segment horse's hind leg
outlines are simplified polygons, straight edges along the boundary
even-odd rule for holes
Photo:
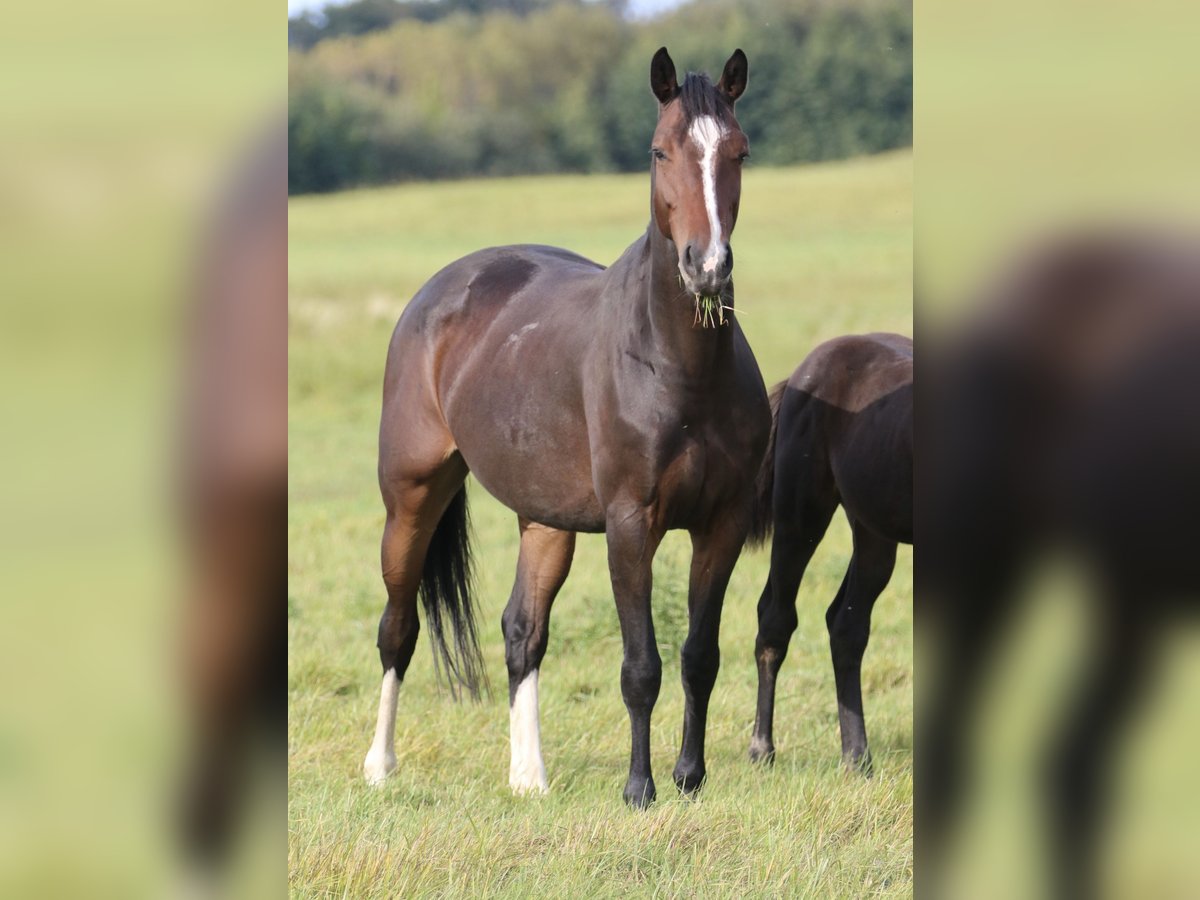
[[[815,478],[810,471],[796,472],[793,467],[781,466],[777,475],[774,504],[775,523],[769,576],[758,604],[759,629],[755,649],[758,673],[758,695],[756,713],[749,754],[753,762],[773,762],[775,750],[773,739],[773,721],[777,675],[788,651],[790,639],[797,626],[796,597],[807,565],[826,532],[838,502],[831,475],[824,470]]]
[[[465,480],[467,469],[456,453],[431,474],[419,479],[396,478],[385,486],[385,503],[388,509],[381,549],[382,573],[388,595],[387,604],[379,623],[377,645],[383,670],[381,693],[374,739],[364,762],[364,774],[369,783],[378,784],[395,768],[394,731],[399,687],[413,655],[419,632],[417,601],[426,553],[438,522]]]
[[[871,613],[876,600],[889,581],[894,568],[897,544],[873,533],[858,523],[853,523],[854,552],[841,589],[826,613],[836,684],[843,762],[849,768],[870,774],[871,763],[865,728],[861,689],[861,664],[869,638]]]
[[[516,578],[510,599],[502,618],[502,629],[506,646],[506,660],[509,676],[511,744],[510,785],[515,793],[544,792],[549,788],[541,752],[538,701],[538,670],[546,649],[551,606],[569,571],[575,546],[575,534],[554,529],[521,519],[521,544]]]

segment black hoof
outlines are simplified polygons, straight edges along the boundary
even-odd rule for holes
[[[626,804],[635,809],[646,809],[656,800],[656,790],[652,777],[642,780],[629,779],[624,790],[623,795]]]
[[[701,768],[692,770],[682,770],[677,768],[673,775],[674,781],[680,792],[686,796],[692,796],[700,790],[706,777],[705,769]]]
[[[751,743],[749,751],[749,758],[752,763],[767,766],[771,766],[775,761],[775,749],[773,745],[765,742],[761,742],[757,739],[753,739]]]

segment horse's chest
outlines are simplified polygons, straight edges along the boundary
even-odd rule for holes
[[[707,443],[702,439],[686,439],[665,468],[662,486],[663,493],[670,494],[686,495],[699,492],[703,486],[709,453]]]
[[[721,493],[720,486],[719,467],[714,464],[720,456],[719,448],[705,435],[684,437],[666,463],[659,484],[658,498],[661,516],[668,527],[684,527],[697,518],[706,516],[709,508]]]

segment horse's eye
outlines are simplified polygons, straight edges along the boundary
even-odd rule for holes
[[[737,156],[737,161],[740,163],[744,163],[750,156],[749,151],[741,153]]]
[[[666,154],[659,148],[655,147],[650,150],[652,155],[656,160],[663,161],[667,160]]]

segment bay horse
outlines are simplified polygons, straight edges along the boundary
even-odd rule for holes
[[[839,337],[819,345],[771,395],[773,422],[769,448],[760,474],[752,540],[762,542],[774,531],[769,575],[758,605],[759,629],[755,647],[758,675],[757,707],[749,754],[753,762],[774,761],[773,724],[776,680],[797,623],[796,598],[805,570],[840,504],[853,530],[853,554],[839,590],[825,613],[835,674],[843,762],[849,769],[871,772],[861,693],[861,663],[868,642],[872,607],[892,576],[898,543],[913,543],[913,340],[899,335],[879,333]]]
[[[650,763],[650,719],[662,678],[651,610],[651,565],[660,540],[668,529],[688,529],[693,547],[688,599],[690,627],[681,651],[685,709],[682,746],[673,777],[681,792],[694,792],[705,778],[704,739],[707,710],[719,663],[718,629],[725,590],[750,525],[754,478],[767,443],[771,414],[758,366],[737,320],[724,314],[733,302],[731,235],[738,215],[742,165],[750,149],[733,111],[747,84],[748,63],[742,50],[734,51],[715,86],[707,76],[689,73],[681,85],[665,47],[652,58],[649,81],[659,109],[651,150],[651,218],[647,229],[608,269],[569,251],[535,244],[482,249],[445,267],[421,288],[401,316],[391,340],[385,373],[378,477],[387,515],[382,544],[382,570],[388,598],[377,632],[383,678],[376,733],[363,767],[368,781],[378,784],[393,768],[397,691],[417,644],[419,595],[440,663],[452,680],[476,695],[484,675],[469,594],[466,475],[471,471],[486,490],[517,514],[521,536],[516,578],[502,622],[509,682],[511,742],[510,787],[518,793],[547,791],[538,720],[538,670],[546,649],[551,606],[569,571],[577,532],[606,533],[610,576],[623,640],[621,687],[633,734],[625,802],[643,808],[656,798]]]

